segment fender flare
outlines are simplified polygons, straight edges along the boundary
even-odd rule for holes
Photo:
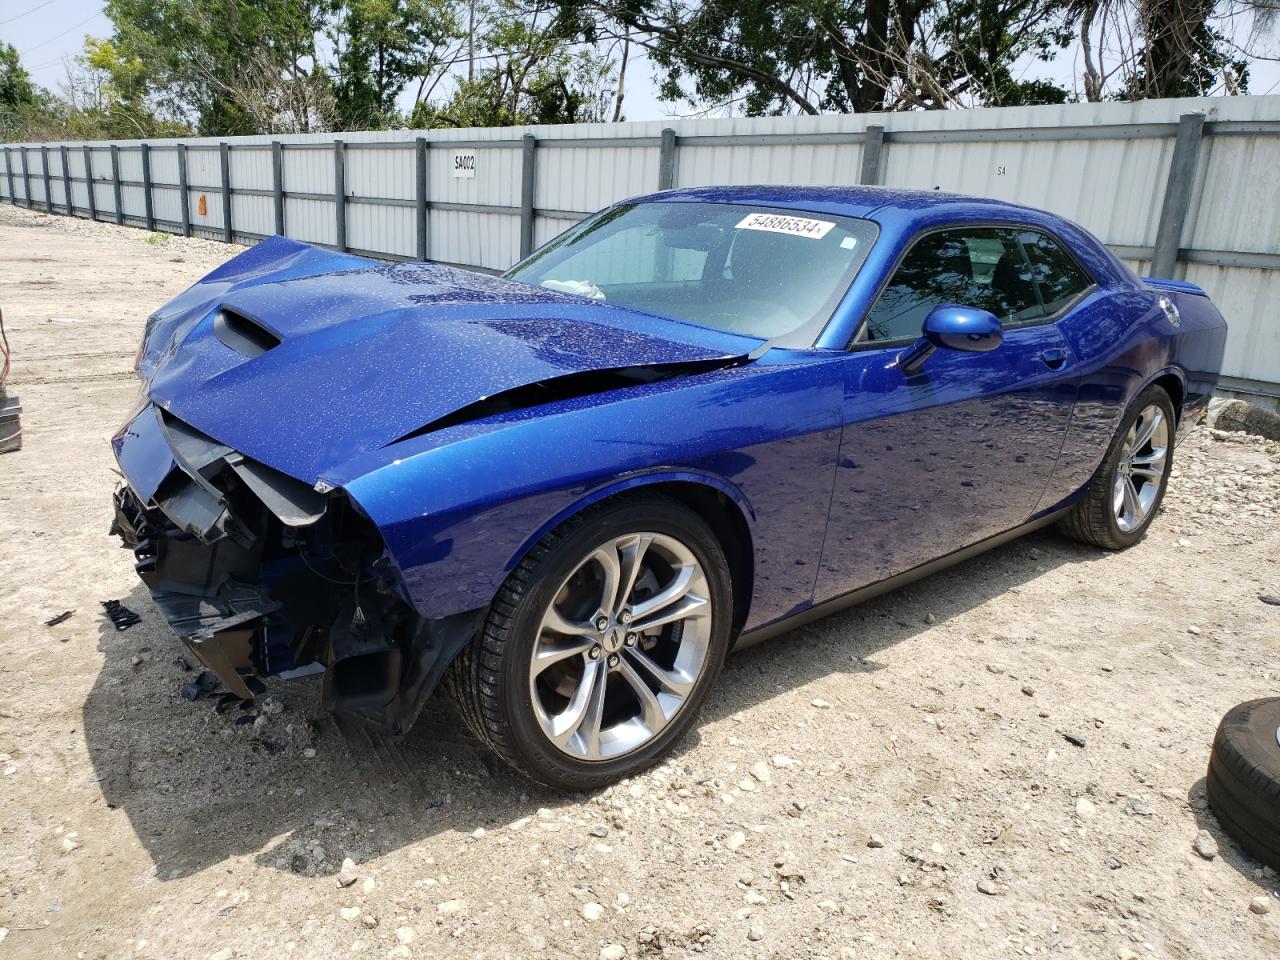
[[[1176,411],[1179,421],[1181,421],[1187,393],[1187,378],[1185,370],[1177,364],[1170,363],[1155,371],[1143,380],[1126,400],[1125,409],[1145,390],[1159,380],[1170,376],[1178,380],[1183,394],[1181,403],[1177,404]]]
[[[503,568],[504,573],[510,573],[549,532],[579,513],[595,504],[625,492],[665,483],[677,482],[699,484],[724,495],[738,508],[753,543],[756,512],[740,488],[719,476],[705,472],[687,469],[657,469],[627,476],[592,490],[561,510],[541,525],[520,547]]]

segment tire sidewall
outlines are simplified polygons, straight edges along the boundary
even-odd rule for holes
[[[1107,498],[1106,521],[1109,533],[1123,546],[1129,546],[1143,538],[1160,509],[1168,486],[1168,480],[1172,469],[1176,435],[1177,420],[1171,399],[1165,389],[1151,384],[1143,390],[1129,407],[1109,448],[1103,466],[1105,473]],[[1126,436],[1143,409],[1151,405],[1158,405],[1164,414],[1168,425],[1169,438],[1163,473],[1156,496],[1144,521],[1135,530],[1125,531],[1120,528],[1111,501],[1115,472],[1119,462]]]
[[[503,687],[500,695],[515,745],[527,765],[539,771],[548,782],[567,789],[581,789],[611,783],[649,766],[689,729],[725,660],[730,642],[733,601],[727,561],[713,532],[694,512],[667,498],[637,498],[602,510],[568,534],[539,561],[533,581],[519,601],[512,621],[500,671]],[[606,761],[580,761],[560,751],[546,738],[530,703],[528,674],[542,616],[564,581],[592,550],[614,538],[636,532],[654,532],[674,537],[691,550],[702,567],[711,592],[712,631],[702,676],[676,716],[649,743],[622,757]]]

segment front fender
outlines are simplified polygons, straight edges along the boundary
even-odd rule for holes
[[[755,578],[750,619],[776,616],[810,599],[829,507],[840,431],[839,409],[843,391],[838,365],[824,359],[780,364],[754,364],[620,390],[455,426],[396,444],[351,463],[326,481],[343,488],[379,528],[409,600],[423,617],[437,618],[489,604],[514,565],[552,528],[591,504],[629,489],[672,481],[696,483],[725,494],[741,511],[752,537]]]

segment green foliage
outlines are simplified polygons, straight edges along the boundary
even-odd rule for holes
[[[833,0],[767,0],[746,4],[733,0],[567,0],[563,7],[581,22],[612,23],[638,37],[662,71],[660,93],[665,100],[740,107],[747,115],[866,111],[1064,101],[1069,92],[1044,80],[1028,82],[1013,79],[1013,67],[1021,58],[1049,60],[1073,39],[1062,18],[1063,0],[869,0],[860,4]]]
[[[149,91],[162,108],[189,120],[200,134],[225,135],[327,129],[329,99],[327,79],[317,68],[317,39],[323,26],[327,4],[317,0],[108,0],[106,11],[115,25],[115,41],[124,57],[139,61]]]
[[[1222,33],[1203,20],[1196,18],[1176,20],[1177,11],[1168,11],[1169,15],[1160,19],[1158,28],[1152,31],[1146,52],[1117,94],[1115,99],[1132,100],[1159,97],[1191,97],[1208,95],[1222,84],[1225,77],[1229,87],[1240,92],[1248,88],[1249,63],[1236,47],[1228,44]],[[1161,6],[1170,7],[1175,5],[1155,0]]]
[[[489,51],[478,74],[458,82],[451,96],[444,103],[419,102],[409,120],[414,127],[470,127],[587,122],[608,120],[613,106],[615,69],[611,57],[596,50],[591,44],[576,44],[576,25],[565,18],[546,16],[550,6],[521,6],[518,0],[499,0],[486,10],[486,25],[475,38],[483,50]]]
[[[138,57],[124,54],[113,41],[86,38],[84,51],[77,59],[79,71],[73,74],[67,90],[69,107],[61,115],[64,137],[75,139],[117,139],[173,136],[191,132],[189,127],[156,111],[148,99],[147,78],[144,65]]]
[[[33,83],[29,74],[20,62],[18,51],[11,44],[0,44],[0,140],[15,140],[28,139],[27,133],[35,127],[39,126],[44,109],[40,92]]]
[[[331,6],[334,19],[326,30],[338,53],[333,75],[337,123],[341,129],[376,129],[400,125],[403,119],[397,107],[397,99],[411,82],[429,79],[440,70],[448,56],[449,43],[459,37],[460,20],[452,4],[435,0],[339,0]]]
[[[1256,12],[1254,42],[1260,42],[1275,24],[1276,0],[829,0],[562,0],[561,8],[591,40],[624,34],[645,48],[659,69],[660,97],[671,102],[752,115],[893,110],[1067,102],[1077,96],[1076,90],[1028,72],[1038,62],[1048,62],[1077,41],[1085,50],[1086,74],[1079,79],[1085,96],[1100,100],[1108,90],[1123,99],[1245,91],[1249,59],[1224,33],[1245,8]],[[1106,77],[1100,75],[1090,51],[1106,54]]]

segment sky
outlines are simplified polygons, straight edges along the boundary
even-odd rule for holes
[[[0,41],[11,43],[18,49],[24,65],[38,84],[55,91],[65,82],[68,62],[82,50],[84,36],[107,37],[111,31],[111,22],[102,12],[102,0],[0,0]],[[684,112],[675,106],[658,101],[650,62],[634,50],[628,69],[624,111],[627,120],[656,120],[679,116]],[[1280,93],[1280,62],[1255,62],[1250,93]],[[1070,83],[1073,70],[1074,51],[1068,50],[1061,54],[1055,63],[1029,65],[1028,73]]]
[[[10,43],[18,49],[22,62],[37,84],[56,92],[66,80],[67,65],[83,48],[83,39],[87,35],[105,39],[111,32],[111,21],[102,11],[102,0],[0,0],[0,42]],[[679,115],[671,107],[657,100],[649,61],[633,50],[626,77],[625,114],[627,120],[657,120]]]

